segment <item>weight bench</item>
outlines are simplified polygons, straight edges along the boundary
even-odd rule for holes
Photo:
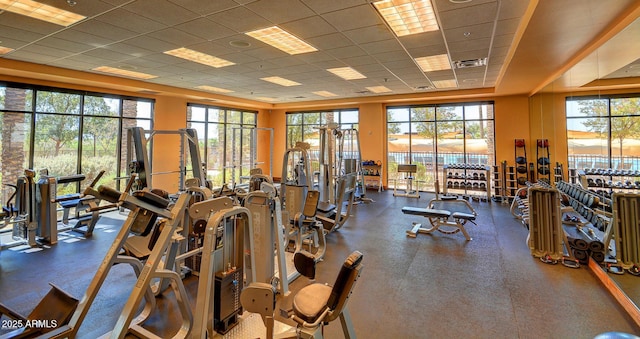
[[[412,222],[413,226],[411,230],[406,231],[407,236],[415,238],[418,233],[422,233],[429,234],[435,231],[447,234],[452,234],[462,232],[468,242],[472,240],[464,226],[468,221],[474,224],[477,214],[473,208],[465,200],[432,200],[429,204],[427,208],[410,207],[406,206],[401,209],[404,214],[421,216],[427,218],[432,227],[429,228],[423,227],[422,223]]]

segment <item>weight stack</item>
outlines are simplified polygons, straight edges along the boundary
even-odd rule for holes
[[[621,266],[625,269],[640,266],[640,194],[615,192],[612,197],[613,203],[613,234],[616,244],[616,257]]]
[[[531,187],[528,191],[529,213],[529,234],[527,240],[531,253],[535,257],[547,257],[556,260],[560,260],[563,256],[564,252],[563,243],[562,216],[559,201],[559,192],[553,188]]]

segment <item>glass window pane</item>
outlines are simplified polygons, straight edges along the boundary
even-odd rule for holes
[[[216,108],[208,108],[208,122],[213,122],[224,123],[225,121],[225,110]]]
[[[287,123],[287,125],[300,124],[302,123],[303,115],[302,113],[291,113],[286,115]]]
[[[436,119],[440,121],[457,120],[463,120],[463,106],[440,106],[436,108]]]
[[[593,98],[595,99],[590,99],[568,100],[566,103],[566,111],[567,117],[575,117],[598,116],[608,116],[608,99],[603,99]]]
[[[227,113],[227,118],[226,122],[229,123],[236,123],[238,124],[242,122],[242,112],[232,110],[228,110]]]
[[[611,115],[614,116],[639,115],[640,115],[640,97],[633,98],[629,98],[611,99]]]
[[[35,170],[48,169],[49,175],[56,176],[60,176],[76,174],[77,171],[79,120],[79,116],[42,114],[37,114],[34,134],[35,138],[34,161]]]
[[[323,112],[325,113],[321,113],[321,124],[323,125],[327,125],[331,123],[338,123],[338,121],[339,113],[335,112]]]
[[[398,178],[397,167],[398,164],[408,164],[410,161],[410,124],[407,122],[403,123],[389,123],[387,133],[388,154],[387,171],[390,185],[393,186],[394,180]],[[408,119],[408,109],[407,112],[406,110]]]
[[[294,147],[297,142],[301,142],[302,140],[302,126],[300,125],[295,125],[293,126],[288,126],[287,129],[287,148],[291,148]]]
[[[252,124],[252,125],[256,123],[256,115],[258,114],[251,112],[244,112],[243,115],[243,124]]]
[[[131,100],[123,100],[123,116],[130,118],[152,118],[152,102],[137,100],[139,101]]]
[[[608,118],[574,118],[572,119],[567,119],[567,136],[569,159],[569,168],[576,168],[580,169],[589,168],[610,168],[608,157],[609,150],[608,135]]]
[[[464,116],[465,120],[475,120],[480,119],[480,105],[467,105],[463,107],[464,109]]]
[[[91,96],[85,96],[84,101],[84,114],[87,115],[117,116],[119,116],[120,104],[120,99],[103,97]]]
[[[411,108],[411,120],[414,121],[434,121],[435,119],[435,107],[413,107],[415,108]]]
[[[463,122],[461,121],[457,121],[455,122],[441,122],[437,123],[437,146],[439,159],[443,160],[438,162],[444,164],[457,163],[465,163],[464,145]]]
[[[36,112],[55,113],[78,114],[80,113],[80,102],[81,96],[77,94],[43,91],[37,91],[36,108]]]
[[[32,101],[33,91],[29,89],[14,88],[8,87],[0,87],[0,109],[12,110],[17,112],[24,111],[32,111]]]
[[[223,175],[224,171],[224,130],[221,124],[213,123],[209,123],[207,126],[207,175],[208,179],[212,181],[214,187],[219,187],[224,183],[224,179]]]
[[[306,124],[319,124],[320,122],[320,113],[304,113],[303,116],[303,123]]]
[[[204,122],[206,118],[206,107],[188,105],[190,106],[187,106],[187,121],[199,121]]]
[[[387,121],[391,122],[402,121],[409,121],[409,109],[407,108],[389,108],[387,111]]]
[[[91,182],[102,169],[106,171],[98,183],[98,185],[104,184],[110,187],[116,188],[116,181],[113,179],[118,176],[117,171],[117,151],[118,145],[117,141],[119,120],[112,118],[85,117],[83,126],[82,149],[82,167],[81,172],[87,176],[86,182]]]
[[[341,124],[351,124],[358,123],[359,119],[359,111],[355,110],[351,111],[342,111],[340,115],[340,118]]]

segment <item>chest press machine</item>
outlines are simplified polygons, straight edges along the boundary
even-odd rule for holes
[[[452,234],[462,232],[468,242],[472,239],[464,227],[468,222],[475,224],[477,213],[473,207],[465,200],[440,197],[437,191],[436,198],[429,202],[426,208],[419,208],[406,206],[401,209],[404,214],[421,216],[427,218],[431,227],[423,227],[422,223],[412,222],[413,226],[411,230],[406,231],[407,236],[415,238],[418,233],[430,234],[436,231],[447,234]],[[435,186],[438,187],[437,181]]]

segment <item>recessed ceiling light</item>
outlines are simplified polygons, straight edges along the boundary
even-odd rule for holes
[[[230,93],[234,91],[226,89],[211,86],[203,85],[199,85],[201,86],[197,86],[196,88],[208,91],[223,93]]]
[[[464,78],[463,83],[474,83],[478,82],[478,79],[465,79]]]
[[[452,79],[449,80],[438,80],[432,81],[435,87],[439,89],[446,88],[458,88],[456,80]]]
[[[391,92],[392,90],[384,86],[375,86],[371,87],[364,87],[368,90],[374,93],[382,93]]]
[[[430,0],[383,0],[372,3],[398,37],[425,32],[440,30]]]
[[[363,79],[367,77],[365,76],[354,69],[350,67],[342,67],[338,68],[334,68],[328,69],[326,70],[346,80],[350,80]]]
[[[260,79],[262,80],[274,83],[285,87],[301,85],[300,83],[277,76],[261,78]]]
[[[328,91],[316,91],[311,93],[315,94],[319,96],[326,97],[333,97],[338,96],[338,95]]]
[[[32,0],[0,0],[0,10],[4,10],[18,14],[45,21],[62,26],[68,26],[86,18],[85,16],[64,10]]]
[[[451,69],[451,65],[447,54],[439,54],[441,55],[436,55],[424,57],[415,58],[415,60],[423,72],[429,72],[443,70]]]
[[[281,50],[291,55],[292,55],[317,51],[317,49],[312,46],[289,33],[276,26],[270,27],[245,33],[245,34]]]
[[[14,50],[11,48],[0,46],[0,55],[3,55],[8,53]]]
[[[107,73],[129,77],[133,78],[144,79],[150,79],[157,78],[157,76],[139,72],[130,71],[112,67],[106,66],[102,66],[91,69],[99,72]]]
[[[230,41],[229,44],[234,47],[242,48],[246,48],[251,46],[251,44],[249,42],[241,40],[232,40],[234,41]]]
[[[233,65],[235,65],[235,63],[200,52],[186,48],[179,48],[169,51],[165,51],[164,54],[171,55],[180,58],[217,68]]]

